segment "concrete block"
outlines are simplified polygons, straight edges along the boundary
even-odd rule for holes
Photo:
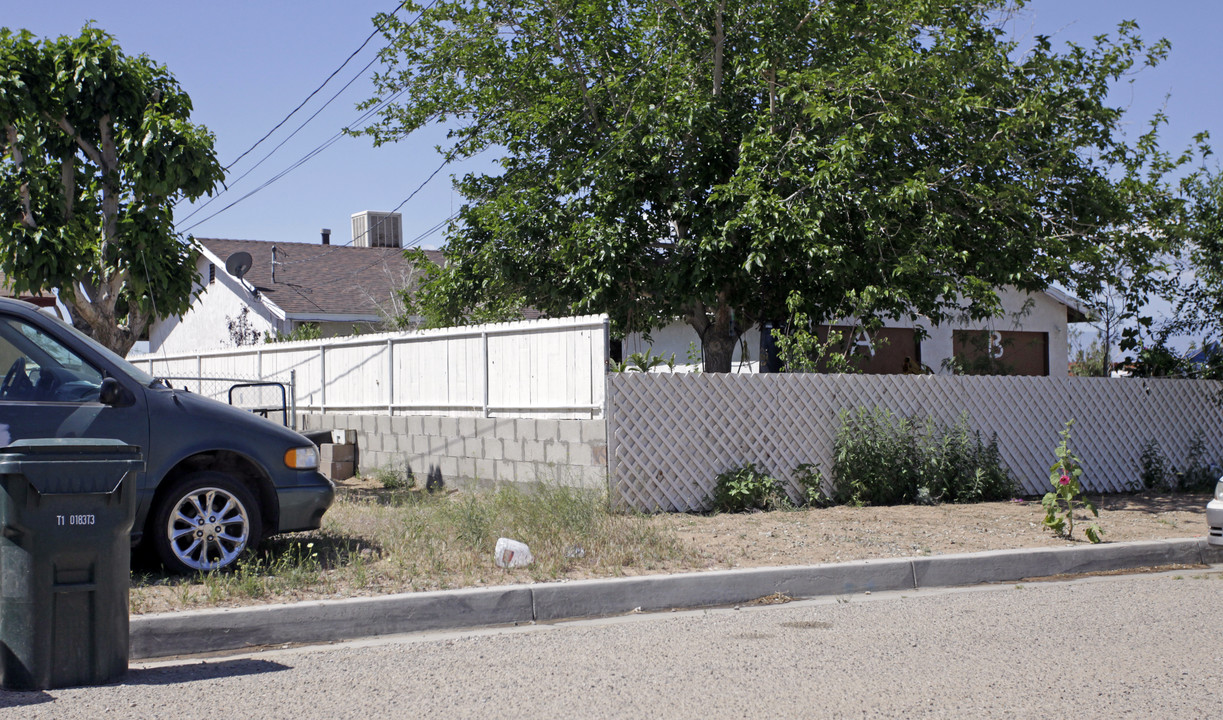
[[[556,420],[537,420],[535,424],[535,435],[537,440],[547,441],[559,439],[559,422]]]
[[[457,430],[457,434],[463,437],[474,437],[475,435],[476,419],[472,417],[463,417],[458,419]]]
[[[453,457],[443,456],[438,458],[437,465],[444,477],[451,478],[458,474],[458,459]]]
[[[546,462],[560,464],[567,464],[569,460],[568,448],[566,444],[558,442],[547,442],[545,445],[545,458]]]
[[[601,445],[595,445],[591,447],[594,464],[606,470],[608,463],[608,454],[607,445],[603,444]]]
[[[331,462],[321,464],[320,471],[324,476],[334,481],[340,481],[353,477],[354,473],[354,464],[351,460],[344,462]]]
[[[465,436],[462,443],[462,453],[464,457],[475,458],[482,457],[483,451],[483,441],[477,438]]]
[[[343,462],[353,462],[355,458],[355,447],[351,444],[325,444],[320,445],[320,460],[322,463]]]
[[[522,461],[524,458],[523,443],[522,441],[507,439],[502,442],[502,458],[511,461]]]
[[[501,418],[496,421],[494,433],[494,437],[503,440],[515,440],[519,438],[519,426],[520,420],[513,418]]]
[[[495,480],[496,469],[496,465],[495,461],[487,459],[477,459],[475,462],[474,477],[480,480]]]
[[[581,441],[582,437],[582,421],[576,420],[558,420],[559,440],[566,443],[576,443]]]
[[[572,465],[585,467],[594,464],[594,458],[592,449],[589,445],[582,443],[572,443],[568,445],[569,459],[569,463]]]
[[[375,432],[382,434],[391,434],[392,432],[391,422],[392,418],[386,415],[375,416]]]
[[[453,438],[460,436],[458,418],[448,417],[442,417],[440,420],[440,430],[438,434],[443,437]]]
[[[546,462],[545,445],[543,442],[536,440],[527,440],[522,442],[523,450],[523,460],[535,463],[542,462]]]
[[[441,424],[442,418],[438,416],[420,416],[422,427],[421,431],[423,435],[435,436],[441,436]]]
[[[483,446],[481,455],[484,459],[493,460],[500,460],[504,459],[503,446],[503,441],[490,437],[486,437],[481,441]]]
[[[418,455],[427,455],[431,453],[431,439],[424,436],[417,435],[407,439],[409,440],[411,446],[410,451]]]
[[[405,432],[410,435],[421,435],[425,434],[424,423],[424,419],[420,416],[405,416],[405,423],[406,427]]]
[[[516,463],[506,460],[495,461],[495,469],[494,480],[501,482],[512,482],[516,480]]]
[[[491,418],[475,418],[474,436],[483,438],[486,437],[494,437],[497,421]]]
[[[331,432],[331,440],[332,444],[341,445],[352,445],[356,443],[357,434],[355,430],[349,429],[333,429]]]
[[[359,429],[362,434],[374,434],[378,432],[377,425],[377,417],[372,415],[362,415],[359,420]]]
[[[457,459],[456,471],[456,475],[461,478],[467,480],[473,479],[477,477],[476,466],[476,460],[473,458],[466,457]]]
[[[392,416],[390,419],[390,432],[397,435],[405,434],[408,432],[407,425],[407,418],[403,416]]]
[[[580,421],[582,424],[582,440],[586,442],[606,444],[607,438],[607,428],[605,420],[590,420],[588,421]]]

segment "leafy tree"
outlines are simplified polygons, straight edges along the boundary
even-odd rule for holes
[[[172,206],[179,198],[193,200],[211,191],[224,177],[213,150],[213,136],[205,128],[188,122],[192,102],[165,68],[144,56],[125,56],[112,36],[87,25],[78,37],[38,40],[28,32],[0,28],[0,270],[18,293],[57,289],[83,328],[109,348],[124,355],[156,315],[165,316],[186,312],[192,298],[197,251],[191,242],[182,242],[173,227]]]
[[[1038,291],[1057,279],[1072,289],[1099,287],[1120,266],[1139,268],[1169,240],[1163,229],[1182,208],[1164,177],[1186,159],[1160,152],[1156,133],[1161,117],[1130,147],[1120,135],[1121,111],[1105,102],[1110,87],[1136,66],[1164,58],[1168,43],[1144,44],[1133,23],[1121,23],[1117,35],[1055,53],[1046,37],[1023,55],[995,21],[1011,7],[1005,0],[714,0],[438,0],[423,6],[408,1],[413,20],[379,15],[389,41],[370,106],[389,102],[366,132],[380,145],[433,122],[450,123],[447,159],[500,151],[499,173],[470,173],[456,182],[467,201],[449,230],[446,265],[425,290],[435,314],[459,321],[473,308],[504,311],[530,304],[549,314],[607,312],[617,332],[648,331],[682,317],[699,334],[707,371],[728,372],[739,335],[759,321],[782,321],[800,312],[812,318],[926,318],[937,323],[962,312],[979,319],[999,312],[998,285]]]

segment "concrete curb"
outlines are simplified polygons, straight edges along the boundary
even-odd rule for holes
[[[813,566],[760,568],[390,595],[377,597],[136,616],[130,622],[130,658],[141,659],[233,650],[272,644],[325,642],[427,630],[466,628],[613,615],[638,610],[649,611],[739,604],[777,593],[796,598],[1017,581],[1026,578],[1176,564],[1223,564],[1223,546],[1210,546],[1204,537],[1062,548],[1012,550],[912,558],[871,560]]]

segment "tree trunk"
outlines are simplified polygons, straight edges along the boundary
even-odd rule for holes
[[[742,334],[743,327],[752,323],[736,322],[735,311],[722,299],[711,314],[703,303],[696,303],[690,309],[684,320],[697,332],[701,342],[705,373],[728,373],[732,371],[732,359],[734,350]]]

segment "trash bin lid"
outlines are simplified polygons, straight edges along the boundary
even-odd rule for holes
[[[115,439],[88,438],[20,439],[0,449],[0,475],[22,475],[40,494],[81,494],[114,493],[127,472],[143,470],[144,463],[140,447],[127,444]]]

